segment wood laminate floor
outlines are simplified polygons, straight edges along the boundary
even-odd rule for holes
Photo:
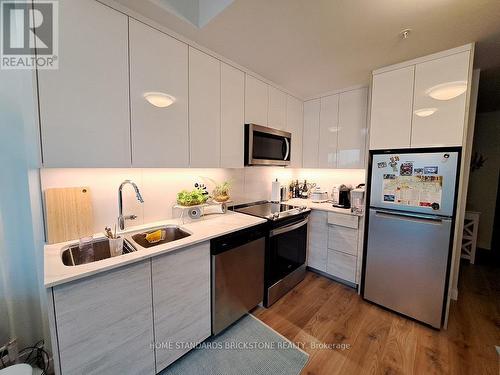
[[[499,358],[494,345],[500,345],[500,268],[464,264],[461,271],[458,302],[452,304],[448,330],[437,331],[387,311],[363,300],[354,290],[309,271],[306,279],[269,309],[259,308],[253,312],[255,316],[298,345],[310,354],[309,361],[301,374],[417,374],[490,374],[499,375]]]

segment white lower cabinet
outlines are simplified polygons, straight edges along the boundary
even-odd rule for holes
[[[174,253],[156,257],[152,259],[152,279],[153,297],[154,329],[156,352],[156,370],[158,373],[190,350],[190,346],[201,342],[211,335],[210,271],[210,242],[205,242]]]
[[[321,271],[338,279],[346,281],[353,284],[359,284],[358,273],[361,243],[360,228],[358,224],[359,220],[358,216],[315,210],[313,210],[310,215],[309,238],[309,249],[307,265],[312,268]]]
[[[325,211],[313,210],[310,215],[309,220],[308,247],[307,265],[312,268],[325,272],[326,271],[327,251],[328,235],[327,214]]]
[[[150,259],[101,274],[65,284],[53,287],[54,320],[56,327],[51,327],[52,332],[56,332],[61,375],[82,374],[138,374],[155,375],[154,352],[151,346],[153,339],[153,329],[151,296],[151,274]]]

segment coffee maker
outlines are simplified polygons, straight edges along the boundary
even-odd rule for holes
[[[338,204],[334,204],[335,207],[348,209],[351,208],[350,195],[351,189],[352,191],[352,186],[350,185],[344,185],[344,184],[339,186]]]

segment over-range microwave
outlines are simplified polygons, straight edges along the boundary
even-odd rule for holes
[[[291,133],[275,129],[254,124],[245,124],[245,165],[250,166],[260,165],[269,166],[286,166],[290,164],[291,146]]]

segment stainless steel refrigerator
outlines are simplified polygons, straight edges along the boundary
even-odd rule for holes
[[[453,232],[460,154],[458,149],[423,150],[398,152],[390,151],[372,151],[371,156],[371,163],[368,223],[363,284],[363,295],[365,299],[437,328],[441,327],[447,282]]]

